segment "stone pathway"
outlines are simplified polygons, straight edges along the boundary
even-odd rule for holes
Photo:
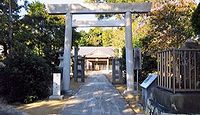
[[[100,75],[95,75],[89,76],[85,84],[79,90],[75,96],[67,101],[65,106],[63,109],[62,114],[65,115],[132,115],[134,114],[132,110],[130,109],[125,101],[122,97],[116,90],[110,82],[108,82],[108,81],[104,75],[98,74]]]

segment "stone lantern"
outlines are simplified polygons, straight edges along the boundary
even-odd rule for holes
[[[62,76],[63,62],[63,49],[60,49],[58,53],[59,53],[59,57],[58,58],[60,62],[58,68],[59,66],[59,71],[60,69],[61,73],[53,73],[53,94],[48,98],[51,99],[63,99],[63,95],[61,95],[62,84],[61,80],[62,82]]]
[[[60,63],[59,64],[59,68],[62,72],[63,64],[63,48],[61,48],[58,53],[59,53],[59,57],[58,58]]]

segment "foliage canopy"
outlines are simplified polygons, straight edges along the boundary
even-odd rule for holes
[[[192,25],[194,29],[194,31],[196,35],[200,35],[200,2],[197,7],[192,16]]]
[[[51,92],[50,92],[52,81],[51,73],[56,70],[56,66],[58,65],[58,56],[57,51],[63,46],[64,36],[64,21],[65,21],[63,16],[50,16],[45,10],[44,5],[38,2],[34,2],[26,6],[28,14],[20,18],[18,12],[19,10],[16,2],[13,1],[12,6],[13,10],[12,11],[12,27],[13,33],[12,40],[13,46],[12,50],[12,54],[7,55],[7,51],[10,50],[8,46],[9,42],[10,43],[8,35],[9,28],[8,26],[9,22],[8,17],[8,1],[1,1],[0,4],[4,15],[0,17],[1,24],[2,31],[0,31],[0,45],[3,45],[4,50],[3,55],[4,53],[4,58],[3,62],[6,64],[5,68],[1,68],[0,77],[0,82],[3,83],[0,87],[3,88],[1,94],[6,97],[8,101],[13,101],[30,102],[36,99],[46,98]]]
[[[181,2],[181,1],[177,3],[175,2],[171,2],[163,4],[162,6],[157,9],[156,9],[151,13],[149,23],[150,29],[148,30],[148,34],[142,39],[141,39],[143,47],[145,52],[149,52],[154,53],[159,50],[161,50],[172,47],[180,47],[185,40],[194,36],[194,33],[191,22],[192,14],[194,10],[196,5],[194,3],[190,2]]]

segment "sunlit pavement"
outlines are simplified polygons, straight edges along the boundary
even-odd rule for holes
[[[124,99],[123,98],[113,86],[106,78],[105,76],[101,74],[96,74],[98,75],[92,75],[87,78],[86,82],[79,90],[75,96],[67,101],[65,106],[62,112],[63,115],[132,115],[134,114],[132,110],[133,109],[128,108],[128,106]]]

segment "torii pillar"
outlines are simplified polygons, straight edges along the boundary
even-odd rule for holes
[[[63,62],[64,60],[63,65],[63,79],[62,83],[63,85],[63,90],[65,94],[69,89],[70,79],[70,71],[71,65],[70,63],[71,59],[70,61],[71,57],[71,52],[72,36],[72,17],[71,13],[68,12],[66,15],[65,22],[65,34],[64,47]]]
[[[133,66],[134,68],[133,63],[133,52],[132,37],[132,16],[130,11],[127,11],[125,15],[125,41],[126,57],[126,77],[127,85],[127,89],[128,93],[130,91],[134,91],[134,71],[132,70],[134,70]]]

